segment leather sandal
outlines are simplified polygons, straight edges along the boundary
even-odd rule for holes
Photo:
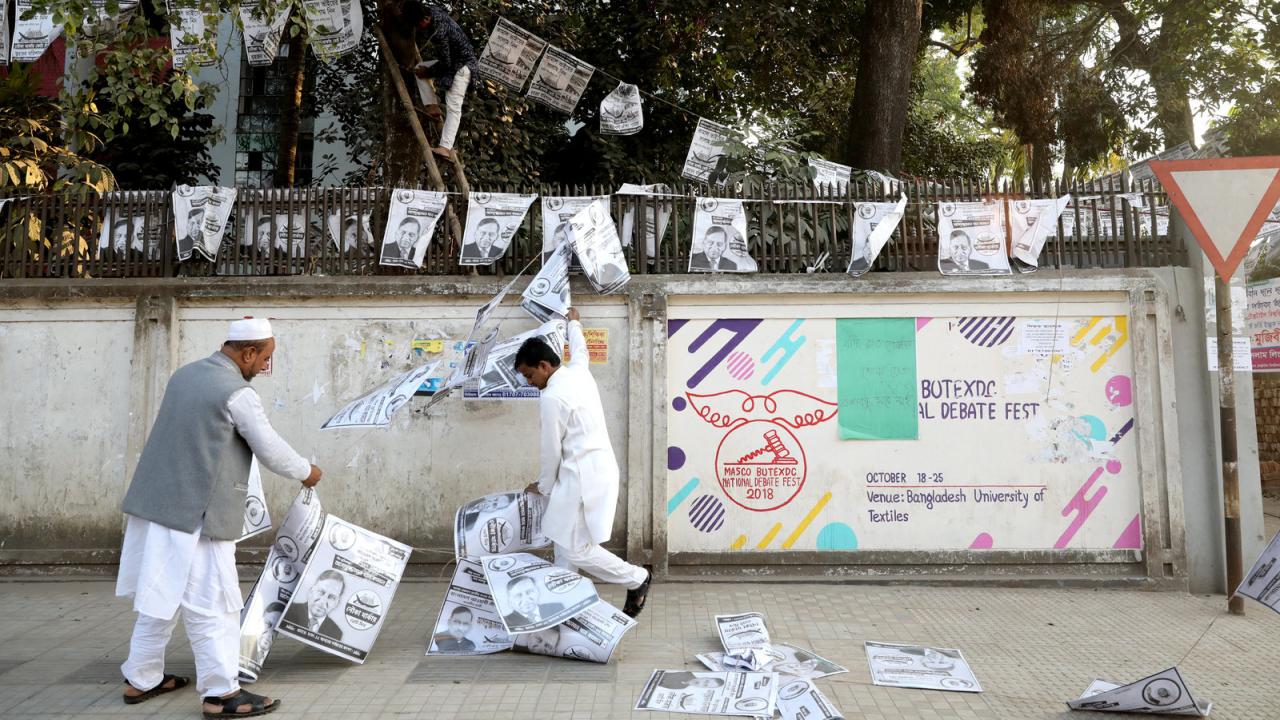
[[[274,711],[280,707],[282,701],[275,699],[270,704],[266,703],[267,698],[241,689],[236,695],[226,698],[215,696],[207,696],[202,699],[202,703],[222,706],[220,712],[203,712],[204,718],[231,718],[261,716]],[[249,712],[240,712],[239,707],[249,705]]]
[[[628,591],[623,611],[628,617],[636,618],[644,608],[652,578],[652,572],[647,572],[646,580],[638,587]]]
[[[124,703],[129,704],[137,704],[163,694],[181,689],[187,686],[190,681],[188,678],[168,674],[164,674],[160,683],[139,695],[131,696],[126,694],[122,695]],[[172,687],[165,687],[170,681],[174,681]],[[133,687],[126,679],[125,682],[126,686]]]

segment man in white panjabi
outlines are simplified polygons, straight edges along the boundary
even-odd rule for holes
[[[243,691],[238,684],[241,595],[235,563],[235,544],[242,527],[250,464],[254,456],[271,471],[311,488],[323,473],[292,449],[270,426],[258,395],[248,382],[267,367],[276,345],[267,319],[248,319],[231,323],[225,344],[210,356],[179,368],[172,376],[122,506],[127,518],[116,595],[131,598],[137,615],[129,655],[121,669],[125,679],[124,701],[130,705],[185,687],[190,680],[164,673],[164,652],[181,611],[195,659],[198,689],[206,718],[260,715],[277,709],[281,701]]]
[[[545,535],[553,541],[556,565],[585,572],[605,582],[624,585],[628,590],[624,612],[634,619],[644,607],[652,575],[643,568],[626,562],[601,546],[610,538],[619,492],[619,470],[609,439],[597,386],[590,372],[588,352],[577,310],[570,308],[568,315],[569,362],[562,364],[558,354],[539,338],[527,340],[518,351],[513,365],[531,385],[540,389],[541,467],[539,479],[525,490],[549,496],[542,524]]]

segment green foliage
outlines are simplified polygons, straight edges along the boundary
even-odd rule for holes
[[[115,183],[108,169],[76,152],[72,147],[92,150],[98,142],[94,136],[68,128],[62,121],[59,106],[53,100],[39,96],[36,79],[22,65],[10,68],[8,76],[0,79],[0,193],[35,192],[80,193],[86,191],[101,192],[111,188]],[[74,145],[68,145],[67,139],[74,139]]]

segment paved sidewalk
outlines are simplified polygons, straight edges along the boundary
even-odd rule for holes
[[[1126,683],[1178,663],[1196,696],[1214,702],[1213,717],[1263,720],[1279,717],[1274,670],[1280,663],[1280,615],[1250,603],[1245,617],[1227,616],[1224,598],[1134,591],[885,587],[732,582],[656,584],[647,609],[611,664],[601,665],[507,653],[481,658],[427,658],[422,654],[446,586],[440,582],[406,582],[399,591],[382,634],[365,666],[352,665],[282,638],[257,689],[285,699],[275,718],[443,718],[593,720],[634,717],[652,720],[678,716],[631,711],[642,684],[654,668],[698,668],[694,653],[718,648],[711,617],[718,612],[755,610],[766,613],[773,638],[809,648],[849,668],[848,673],[816,681],[848,718],[1006,718],[1011,719],[1117,717],[1068,711],[1062,701],[1079,693],[1096,676]],[[119,666],[125,655],[133,616],[126,603],[112,598],[112,584],[100,581],[0,582],[0,717],[200,717],[197,696],[192,688],[130,707],[121,703]],[[862,647],[864,639],[961,648],[986,691],[977,695],[871,686]],[[192,674],[191,653],[179,628],[170,647],[170,672]],[[620,606],[623,593],[610,588],[605,597]]]

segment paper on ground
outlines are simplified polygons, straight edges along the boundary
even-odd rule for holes
[[[408,402],[426,378],[434,372],[440,361],[436,362],[403,373],[348,404],[323,424],[321,429],[330,429],[348,427],[387,427],[390,423],[393,415]]]
[[[1201,716],[1208,716],[1213,704],[1195,700],[1177,668],[1175,667],[1126,685],[1095,679],[1078,699],[1066,701],[1072,710],[1082,710]]]
[[[776,672],[787,678],[815,679],[841,673],[847,672],[846,668],[812,652],[787,643],[773,643],[769,651],[770,662],[764,669],[770,672]],[[718,651],[695,655],[697,659],[712,671],[729,671],[735,668],[724,663],[725,653]]]
[[[527,552],[503,555],[485,556],[481,560],[498,611],[507,630],[512,635],[535,632],[560,624],[598,602],[599,598],[592,582],[575,572],[557,567]]]
[[[326,652],[359,663],[365,661],[383,625],[411,552],[410,547],[337,518],[328,514],[313,553],[279,624],[279,632]]]
[[[304,569],[320,533],[325,516],[318,496],[313,489],[303,488],[294,499],[278,531],[274,542],[267,556],[262,573],[250,590],[241,614],[239,670],[243,681],[254,682],[260,672],[276,635],[276,627]]]
[[[763,613],[747,613],[743,614],[721,615],[715,616],[717,631],[726,652],[721,661],[725,666],[743,670],[762,670],[774,661],[769,635]]]
[[[522,652],[601,663],[607,663],[623,636],[636,625],[635,621],[607,602],[601,600],[580,613],[560,624],[540,631],[515,636],[514,649]]]
[[[549,545],[550,541],[542,532],[541,523],[548,501],[544,495],[519,491],[492,494],[470,501],[459,508],[455,515],[455,554],[457,558],[478,557],[540,548]]]
[[[953,649],[873,642],[867,641],[864,646],[874,685],[969,692],[981,692],[981,687],[959,650]]]
[[[778,675],[771,673],[743,672],[693,672],[681,670],[655,670],[643,689],[635,706],[636,710],[722,715],[742,715],[772,717],[775,711],[778,688]]]
[[[782,720],[843,720],[843,716],[830,700],[808,679],[798,678],[788,680],[784,677],[780,682],[777,698],[777,710]]]
[[[1254,599],[1276,612],[1280,612],[1280,533],[1277,532],[1255,562],[1239,587],[1235,590],[1235,594]]]
[[[427,655],[483,655],[510,649],[513,643],[497,611],[480,563],[469,559],[460,559],[444,599],[434,632],[428,644]]]

